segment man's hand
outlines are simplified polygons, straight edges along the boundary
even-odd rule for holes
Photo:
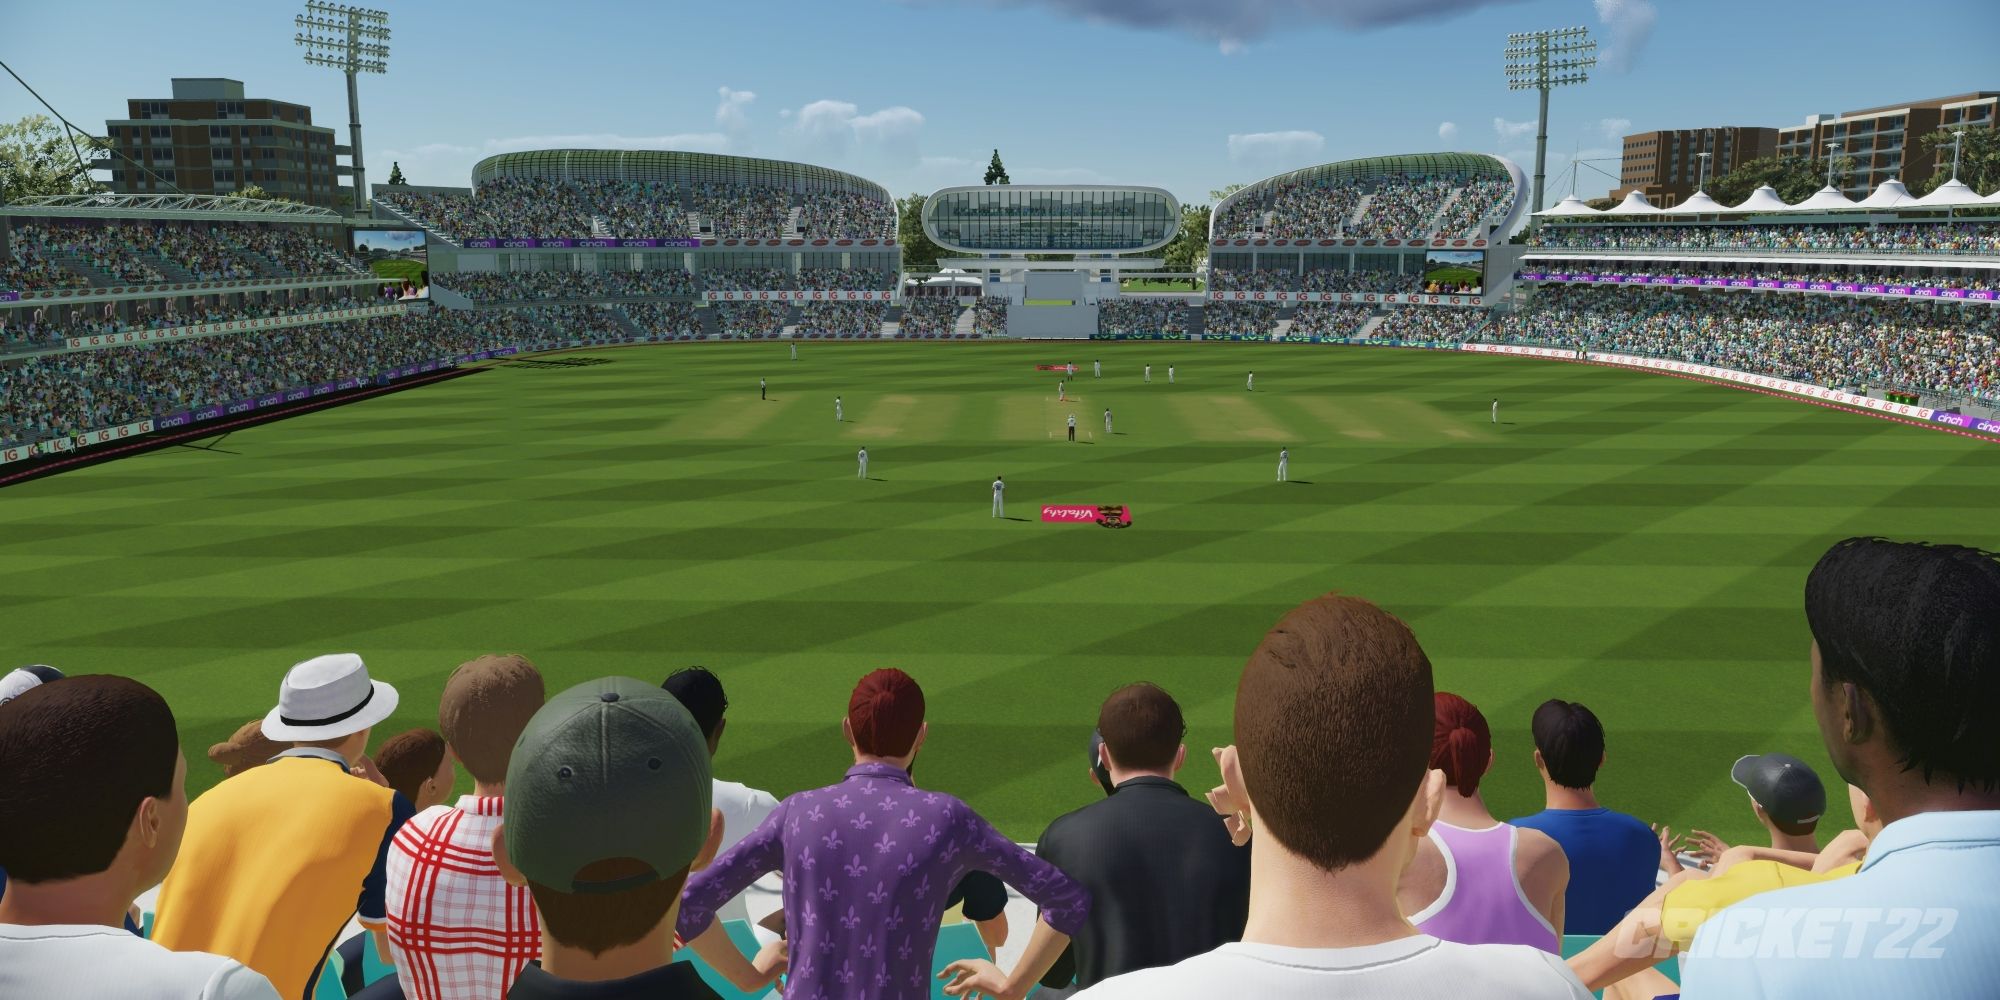
[[[1230,783],[1242,786],[1241,770],[1236,748],[1232,746],[1211,749],[1225,782],[1206,793],[1206,799],[1214,810],[1223,817],[1223,822],[1233,844],[1240,847],[1248,843],[1252,835],[1250,815],[1245,805],[1239,802],[1229,788]]]
[[[1019,996],[1007,993],[1007,977],[992,963],[982,959],[969,959],[952,962],[936,978],[948,981],[943,988],[944,994],[954,997],[965,997],[976,1000],[983,997],[992,1000],[1022,1000]]]
[[[363,754],[349,770],[352,775],[385,787],[389,787],[389,783],[370,756]]]
[[[1670,875],[1684,870],[1684,866],[1676,855],[1676,851],[1679,841],[1672,833],[1670,827],[1662,824],[1652,824],[1651,827],[1658,838],[1660,846],[1659,868]]]
[[[1692,830],[1687,838],[1684,847],[1689,853],[1701,857],[1707,865],[1712,866],[1718,862],[1730,846],[1712,833],[1701,830]]]

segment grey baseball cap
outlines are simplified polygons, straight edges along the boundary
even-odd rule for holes
[[[1826,805],[1825,789],[1818,775],[1802,760],[1784,753],[1742,756],[1731,768],[1731,779],[1746,791],[1771,818],[1781,823],[1800,824],[1816,821],[1824,812]]]
[[[691,714],[673,695],[652,684],[632,678],[612,677],[586,682],[555,695],[529,720],[514,748],[507,774],[505,840],[510,861],[529,880],[560,891],[590,894],[622,892],[651,883],[687,868],[708,838],[712,784],[707,743]],[[578,877],[588,866],[607,860],[637,861],[644,870],[610,880],[585,880]]]

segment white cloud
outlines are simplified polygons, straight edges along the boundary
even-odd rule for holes
[[[757,98],[755,91],[736,90],[725,85],[718,88],[719,101],[714,114],[714,119],[717,125],[731,132],[747,131],[749,125],[747,109]]]
[[[1459,133],[1459,127],[1455,122],[1445,121],[1438,126],[1437,133],[1440,140],[1447,142],[1455,141]]]
[[[852,146],[865,146],[889,159],[907,164],[919,161],[916,138],[926,120],[921,113],[906,106],[892,106],[863,114],[857,105],[848,101],[821,99],[805,105],[789,116],[792,120],[791,131],[821,155],[839,157]]]
[[[1594,6],[1608,38],[1602,48],[1600,63],[1610,70],[1619,73],[1627,72],[1635,65],[1657,21],[1658,12],[1651,0],[1594,0]]]
[[[1242,53],[1247,43],[1266,37],[1275,28],[1290,29],[1301,26],[1327,24],[1359,31],[1415,22],[1431,24],[1461,13],[1516,0],[1225,0],[986,0],[990,5],[1013,7],[1037,5],[1084,21],[1139,29],[1172,31],[1217,43],[1224,56]]]
[[[1536,120],[1513,121],[1500,117],[1494,117],[1493,126],[1501,142],[1509,142],[1535,134],[1537,124]]]
[[[1218,41],[1218,48],[1220,53],[1225,56],[1234,56],[1244,53],[1247,49],[1246,43],[1240,39],[1224,37]]]
[[[1234,134],[1228,136],[1227,143],[1230,159],[1237,161],[1276,161],[1291,160],[1317,153],[1324,147],[1324,137],[1318,132],[1307,130],[1286,130],[1269,132]]]
[[[1629,131],[1632,125],[1632,120],[1625,118],[1604,118],[1599,120],[1598,127],[1606,140],[1619,140]]]

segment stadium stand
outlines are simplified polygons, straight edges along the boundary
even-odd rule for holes
[[[0,267],[0,288],[24,291],[55,288],[102,287],[363,274],[361,267],[334,248],[300,231],[214,223],[186,224],[141,221],[83,222],[67,221],[30,221],[14,225],[9,240],[13,261]]]
[[[1850,223],[1663,225],[1546,225],[1529,237],[1528,245],[1545,248],[1585,250],[1650,250],[1663,249],[1798,252],[1853,252],[1955,254],[2000,254],[2000,221],[1908,222],[1874,225]]]
[[[96,314],[86,307],[67,309],[58,306],[54,317],[49,316],[47,307],[28,312],[25,322],[12,323],[4,313],[0,313],[0,355],[61,345],[73,337],[109,336],[141,330],[163,331],[191,325],[259,319],[308,317],[326,312],[381,304],[375,296],[360,297],[349,293],[293,303],[288,301],[230,306],[202,306],[169,312],[158,308],[155,302],[144,302],[131,317]]]
[[[1212,302],[1204,307],[1204,336],[1258,337],[1267,336],[1275,331],[1280,317],[1280,308],[1273,303],[1250,302]]]
[[[1876,284],[1939,289],[2000,290],[2000,271],[1976,268],[1916,268],[1906,261],[1865,264],[1827,265],[1820,269],[1790,268],[1741,261],[1637,261],[1599,262],[1544,259],[1523,266],[1523,270],[1572,276],[1585,275],[1623,278],[1650,277],[1743,279],[1782,282],[1832,282]]]
[[[753,302],[749,303],[722,303],[715,306],[715,314],[722,333],[727,337],[741,339],[765,339],[777,337],[787,323],[791,310],[789,306],[773,303]]]
[[[485,179],[471,192],[392,190],[381,195],[390,207],[457,243],[471,238],[706,237],[721,239],[890,239],[895,235],[895,207],[883,198],[851,191],[801,192],[778,186],[701,181],[685,188],[674,182],[618,179],[558,179],[536,176],[498,176]]]
[[[1301,305],[1295,310],[1289,333],[1292,338],[1344,339],[1357,336],[1374,311],[1370,306],[1316,304]]]
[[[955,301],[943,299],[918,299],[908,301],[903,308],[896,339],[939,339],[951,337],[955,330],[958,317],[963,310]]]
[[[833,338],[840,339],[872,339],[880,336],[887,309],[887,303],[812,302],[801,305],[797,333],[809,339]]]
[[[1215,239],[1269,238],[1274,239],[1469,237],[1479,235],[1509,213],[1516,195],[1516,185],[1504,164],[1495,158],[1468,154],[1434,154],[1349,161],[1298,170],[1248,187],[1218,204],[1209,235]]]
[[[1451,344],[1474,338],[1487,322],[1487,312],[1481,309],[1413,307],[1407,306],[1387,310],[1384,319],[1371,334],[1370,339],[1411,343]]]
[[[697,293],[698,281],[694,274],[681,269],[654,268],[639,270],[613,271],[589,271],[552,270],[503,273],[483,272],[440,273],[434,276],[434,283],[439,287],[456,291],[477,302],[522,302],[526,301],[642,297],[691,297]]]
[[[733,268],[700,271],[698,278],[704,291],[755,291],[794,290],[800,287],[797,276],[784,268],[764,267],[739,267]]]
[[[1186,304],[1180,299],[1125,298],[1100,304],[1098,311],[1098,332],[1102,334],[1156,334],[1185,335],[1187,331]]]
[[[696,307],[685,302],[639,302],[622,304],[619,308],[640,329],[649,335],[664,339],[684,340],[697,339],[703,334]]]
[[[1283,269],[1233,270],[1219,267],[1210,270],[1212,289],[1219,291],[1383,292],[1419,290],[1420,274],[1404,274],[1382,269],[1362,269],[1351,272],[1333,268],[1309,268],[1302,273]]]
[[[980,337],[992,337],[1005,336],[1007,332],[1007,313],[1008,303],[1003,299],[981,298],[975,306],[974,333]]]

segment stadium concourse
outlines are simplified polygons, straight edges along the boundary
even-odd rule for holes
[[[545,947],[601,952],[655,936],[678,898],[681,956],[722,995],[761,995],[792,942],[787,996],[936,996],[938,971],[1012,999],[1036,982],[1105,997],[1299,991],[1239,937],[1288,886],[1258,885],[1242,843],[1327,882],[1320,895],[1450,943],[1345,966],[1360,995],[1580,996],[1584,985],[1723,995],[1762,975],[1695,933],[1705,917],[1760,888],[1811,883],[1820,903],[1950,911],[1975,943],[1999,936],[1989,859],[1949,866],[1912,857],[1997,807],[1991,742],[1933,735],[1984,731],[2000,678],[2000,571],[1988,552],[1830,539],[1877,530],[1886,511],[1949,540],[1989,531],[2000,391],[2000,221],[1976,191],[1930,198],[1588,213],[1565,201],[1519,242],[1524,177],[1505,159],[1459,152],[1388,156],[1308,167],[1247,186],[1214,208],[1203,292],[1106,296],[1086,343],[1010,337],[1034,308],[999,264],[936,297],[908,296],[895,204],[880,184],[815,165],[674,151],[540,150],[489,157],[466,188],[376,187],[373,224],[427,233],[428,298],[370,273],[332,212],[229,198],[59,197],[0,207],[0,574],[22,605],[11,632],[19,657],[67,662],[0,681],[0,814],[75,813],[60,823],[0,823],[0,926],[86,891],[170,949],[85,968],[203,984],[217,997],[497,997]],[[533,779],[578,746],[549,715],[627,703],[659,725],[597,729],[601,759],[660,762],[676,783],[562,809]],[[504,798],[582,852],[613,831],[660,831],[637,867],[580,868],[494,835]],[[1842,977],[1935,996],[2000,978],[1983,943],[1927,964],[1827,961]],[[1003,478],[1015,508],[1117,501],[1133,531],[1034,536],[1000,509]],[[62,979],[16,954],[50,954],[0,931],[0,996]],[[1808,675],[1883,713],[1844,732],[1800,696]],[[185,781],[194,802],[185,844],[130,822]],[[1311,707],[1352,697],[1395,726],[1313,725]],[[898,820],[865,838],[824,818],[858,797]],[[422,889],[450,839],[477,869],[447,889]],[[350,834],[306,851],[259,831],[281,810],[300,835]],[[244,452],[145,450],[243,429]],[[787,894],[770,874],[796,859],[824,882]],[[1396,898],[1401,851],[1438,890]],[[1412,620],[1324,592],[1327,571]],[[724,769],[786,796],[710,778],[704,762],[730,746]],[[269,898],[291,883],[335,886],[308,905]],[[890,874],[898,829],[934,831]],[[619,902],[549,888],[562,880],[623,890]],[[715,675],[665,677],[676,657],[717,663]],[[362,647],[283,669],[277,652]],[[899,798],[922,746],[927,794]],[[1924,581],[1932,597],[1908,601],[1880,581]],[[1058,398],[1050,367],[1079,365]],[[1167,933],[1131,915],[1172,912]]]

